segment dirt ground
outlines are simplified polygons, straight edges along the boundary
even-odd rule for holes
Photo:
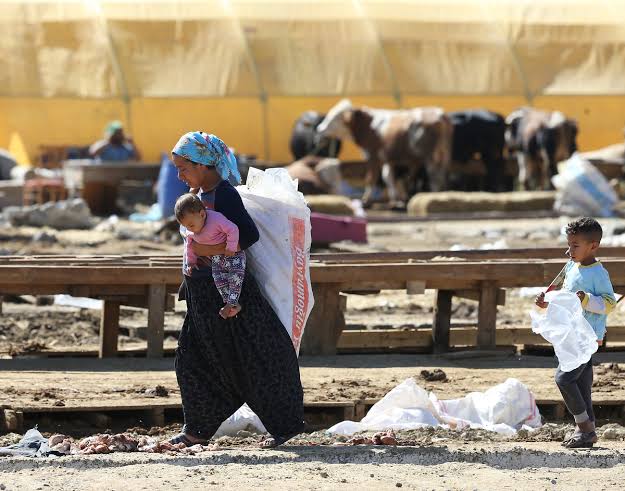
[[[76,456],[42,460],[20,458],[0,459],[0,486],[8,490],[82,489],[86,490],[167,489],[242,489],[303,490],[335,489],[342,490],[362,489],[475,490],[564,489],[574,491],[621,489],[625,478],[625,446],[621,443],[608,442],[593,450],[567,451],[557,443],[526,443],[436,442],[436,443],[405,447],[286,446],[279,450],[265,451],[248,449],[218,450],[188,457],[136,454],[117,454],[98,456]]]
[[[59,460],[0,459],[0,490],[61,488],[118,489],[258,488],[263,489],[476,489],[621,489],[624,478],[625,429],[618,428],[618,441],[602,437],[596,450],[572,451],[562,449],[558,443],[570,428],[569,424],[548,425],[539,435],[524,435],[512,440],[473,432],[457,433],[438,430],[399,435],[401,447],[347,447],[321,433],[299,437],[279,451],[257,451],[255,437],[243,437],[221,441],[216,450],[191,457],[132,454],[66,457]],[[407,377],[415,377],[420,385],[444,399],[458,397],[474,390],[483,390],[514,376],[529,386],[539,400],[558,400],[553,381],[553,358],[501,354],[490,358],[437,357],[420,355],[345,355],[334,357],[303,357],[300,361],[306,402],[378,399]],[[180,401],[171,358],[154,361],[138,358],[107,360],[20,359],[0,360],[0,404],[70,408],[74,405],[140,403],[176,405]],[[445,221],[369,224],[369,250],[400,250],[499,247],[563,246],[560,231],[565,219]],[[27,304],[6,300],[0,320],[0,357],[42,349],[97,349],[99,311],[35,303],[35,299],[26,298]],[[152,227],[121,221],[96,231],[47,231],[48,237],[37,236],[41,230],[0,226],[0,254],[75,254],[180,253],[180,245],[167,238],[155,240]],[[433,292],[412,296],[402,292],[386,291],[374,296],[349,295],[346,316],[348,326],[359,328],[396,328],[425,325],[432,321]],[[621,400],[625,399],[625,353],[599,353],[594,392],[597,400]],[[144,347],[146,316],[144,310],[124,308],[121,315],[121,348]],[[506,305],[499,308],[498,326],[527,327],[527,311],[531,306],[531,297],[509,290]],[[455,298],[452,318],[455,323],[476,323],[477,303]],[[184,303],[177,303],[175,311],[166,314],[166,347],[173,347],[184,315]],[[625,224],[625,220],[602,220],[606,236]],[[425,380],[421,372],[443,369],[447,380]],[[625,325],[624,311],[620,308],[610,319],[610,325]],[[0,436],[0,445],[15,442],[19,435]],[[178,425],[155,431],[164,435],[180,430]]]
[[[485,358],[451,359],[429,355],[341,355],[330,357],[302,357],[299,362],[306,403],[357,401],[377,401],[397,385],[409,377],[414,377],[423,388],[434,393],[441,399],[454,399],[475,391],[483,391],[513,376],[527,385],[539,402],[559,401],[559,395],[553,379],[555,365],[552,357],[501,355]],[[180,403],[180,396],[173,368],[173,359],[149,360],[138,358],[122,358],[107,360],[66,358],[62,359],[17,359],[0,361],[0,406],[36,408],[43,409],[61,407],[67,410],[74,408],[117,408],[161,405],[165,407],[177,407]],[[625,400],[625,353],[600,353],[595,356],[594,398],[597,403]],[[432,377],[436,370],[444,371],[444,378]],[[155,395],[154,389],[160,386],[165,389]],[[49,428],[42,427],[42,431],[53,431]]]

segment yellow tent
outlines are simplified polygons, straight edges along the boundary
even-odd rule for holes
[[[504,113],[525,104],[562,110],[580,121],[580,145],[583,150],[621,140],[625,116],[625,1],[621,0],[282,0],[79,1],[3,0],[0,4],[0,144],[6,147],[11,134],[18,133],[32,158],[40,144],[88,144],[99,138],[108,120],[123,119],[147,160],[155,161],[161,151],[168,151],[181,133],[199,128],[217,134],[237,150],[277,161],[289,161],[288,141],[293,120],[305,109],[325,111],[342,97],[374,107],[442,106],[448,110],[483,106]],[[348,146],[345,156],[356,156],[355,147]]]

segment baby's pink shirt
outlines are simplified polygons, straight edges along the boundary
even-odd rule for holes
[[[192,240],[201,244],[210,245],[217,245],[226,242],[226,249],[230,251],[236,251],[238,247],[239,237],[239,228],[222,214],[212,210],[206,209],[207,216],[204,226],[198,234],[186,230],[185,253],[188,265],[196,265],[197,258],[191,247]]]

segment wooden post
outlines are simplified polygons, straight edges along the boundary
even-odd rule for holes
[[[315,303],[307,322],[299,352],[304,355],[329,355],[336,354],[338,340],[345,326],[344,316],[339,286],[335,284],[313,284],[313,291]]]
[[[166,288],[164,284],[158,284],[154,285],[150,285],[148,289],[148,315],[147,338],[147,358],[161,358],[163,354],[164,328],[164,316],[166,300]]]
[[[433,349],[434,353],[443,353],[449,350],[451,315],[452,298],[453,292],[449,290],[437,290],[435,300],[433,326],[432,333]]]
[[[0,295],[0,316],[3,312],[3,302],[4,298],[3,295]]]
[[[483,282],[481,290],[478,311],[478,327],[477,344],[480,349],[494,349],[496,346],[496,327],[497,305],[497,286],[489,282]]]
[[[99,357],[101,358],[117,356],[118,337],[119,331],[119,317],[120,305],[118,301],[104,300],[100,326],[100,338]]]

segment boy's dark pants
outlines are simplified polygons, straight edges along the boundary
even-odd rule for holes
[[[585,412],[588,414],[589,420],[594,422],[595,418],[592,406],[591,394],[593,379],[593,374],[592,359],[570,372],[562,372],[559,366],[555,374],[555,381],[563,397],[566,406],[569,412],[574,416],[583,414]]]

